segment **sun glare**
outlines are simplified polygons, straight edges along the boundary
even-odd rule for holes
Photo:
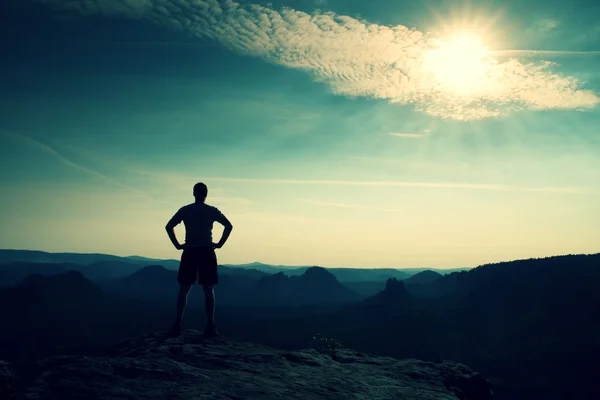
[[[484,45],[478,36],[469,34],[459,34],[444,40],[439,40],[434,48],[428,51],[425,57],[425,65],[429,73],[433,75],[437,85],[446,90],[465,95],[471,94],[484,84],[484,78],[490,66],[488,58],[489,51]]]

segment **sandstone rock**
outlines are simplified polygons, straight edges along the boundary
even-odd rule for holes
[[[0,360],[0,399],[7,398],[16,388],[16,376],[14,372],[8,363]]]
[[[188,330],[179,338],[169,338],[157,333],[125,341],[107,350],[105,354],[97,357],[65,356],[50,358],[42,362],[42,373],[20,398],[32,400],[68,400],[72,399],[107,400],[274,399],[358,399],[483,400],[491,399],[492,395],[489,382],[465,366],[447,361],[429,362],[369,356],[346,350],[338,350],[335,359],[314,350],[294,351],[277,350],[254,344],[235,342],[220,338],[203,341],[198,331]]]

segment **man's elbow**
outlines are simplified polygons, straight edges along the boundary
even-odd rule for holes
[[[233,227],[234,226],[230,223],[226,224],[224,228],[229,231],[232,231]]]
[[[165,230],[168,232],[172,231],[174,228],[175,227],[171,224],[169,223],[165,226]]]

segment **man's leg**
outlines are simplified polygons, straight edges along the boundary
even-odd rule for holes
[[[213,248],[207,248],[204,255],[205,257],[202,266],[199,270],[199,276],[198,283],[203,286],[204,294],[204,300],[206,319],[206,325],[203,336],[207,338],[218,336],[218,333],[215,326],[214,313],[215,315],[215,302],[214,285],[218,284],[218,267],[215,252]]]
[[[174,332],[175,330],[181,331],[182,327],[182,322],[185,310],[187,305],[187,301],[188,295],[191,289],[192,285],[181,284],[177,299],[177,313],[175,322],[173,328]]]
[[[213,285],[203,285],[204,293],[204,299],[206,318],[206,330],[214,330],[215,326],[214,318],[215,308],[215,297],[214,292]]]

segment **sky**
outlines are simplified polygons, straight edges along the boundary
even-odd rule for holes
[[[254,0],[4,0],[0,6],[0,190],[0,248],[103,253],[178,259],[163,227],[178,208],[193,201],[192,186],[201,181],[209,185],[208,203],[220,209],[234,224],[233,234],[218,254],[220,263],[264,262],[272,264],[375,268],[472,267],[491,262],[565,254],[598,253],[600,246],[600,5],[595,0],[551,1],[502,1],[294,0],[265,2]],[[222,228],[215,223],[214,240],[219,239]],[[175,231],[183,242],[184,229],[180,224]]]

